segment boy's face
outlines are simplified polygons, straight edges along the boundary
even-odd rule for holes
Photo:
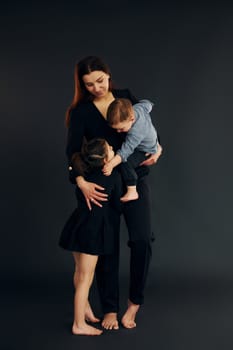
[[[131,115],[127,120],[114,124],[110,127],[114,128],[117,132],[121,133],[119,132],[128,132],[131,128],[135,120],[134,115]]]

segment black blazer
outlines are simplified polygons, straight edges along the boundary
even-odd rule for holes
[[[79,174],[73,167],[71,157],[76,152],[80,152],[83,143],[84,137],[87,141],[96,137],[105,138],[115,151],[120,148],[125,138],[126,133],[118,133],[112,128],[108,124],[94,104],[93,102],[89,101],[87,102],[80,102],[77,107],[73,109],[71,113],[70,124],[68,129],[66,150],[66,154],[68,159],[69,175],[70,181],[75,184],[75,179]],[[138,101],[131,93],[128,89],[124,89],[120,90],[114,89],[112,92],[115,98],[127,98],[134,104],[138,102]],[[146,175],[149,171],[148,167],[140,167],[136,170],[139,176]]]

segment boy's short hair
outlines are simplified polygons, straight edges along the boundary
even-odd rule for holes
[[[132,115],[133,109],[132,104],[130,100],[125,98],[116,98],[109,106],[107,112],[107,122],[108,122],[110,126],[114,125],[126,120]]]

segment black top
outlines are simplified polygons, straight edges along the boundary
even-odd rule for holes
[[[72,110],[70,120],[70,124],[68,130],[67,143],[66,150],[66,154],[68,158],[68,163],[69,169],[70,181],[75,184],[75,178],[80,174],[72,168],[72,163],[71,159],[73,154],[76,152],[80,152],[84,138],[88,141],[96,137],[102,138],[106,139],[109,144],[113,147],[114,151],[118,150],[121,146],[125,138],[126,133],[119,133],[115,130],[109,126],[106,120],[102,115],[93,102],[89,101],[90,102],[80,102],[77,107]],[[112,92],[115,98],[127,98],[134,104],[138,102],[138,101],[131,93],[128,89],[116,90],[115,88]],[[139,177],[146,175],[150,172],[149,171],[148,167],[143,166],[137,168],[136,171]]]

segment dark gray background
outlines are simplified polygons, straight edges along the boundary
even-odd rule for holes
[[[227,3],[208,2],[148,1],[108,2],[94,3],[88,0],[81,4],[69,2],[31,3],[12,3],[3,5],[1,13],[1,138],[2,168],[1,172],[2,232],[0,269],[4,295],[12,295],[9,305],[14,301],[20,310],[21,317],[27,301],[31,300],[30,308],[38,303],[32,295],[44,295],[42,307],[57,295],[61,295],[59,306],[67,292],[67,303],[72,304],[71,280],[73,265],[70,255],[59,248],[57,244],[62,226],[75,205],[74,188],[68,181],[65,152],[66,132],[64,125],[64,113],[73,96],[73,71],[75,62],[87,55],[100,55],[110,66],[117,87],[128,87],[138,98],[148,98],[155,102],[152,118],[160,135],[164,152],[157,165],[151,167],[150,180],[152,186],[153,214],[153,223],[156,239],[153,249],[153,258],[148,283],[149,309],[141,322],[145,325],[154,304],[163,314],[164,309],[159,302],[170,292],[170,303],[174,295],[186,295],[183,289],[189,286],[189,300],[194,301],[197,290],[219,291],[226,309],[233,303],[226,296],[232,283],[233,258],[232,253],[232,178],[233,174],[232,157],[232,65],[233,7]],[[123,221],[121,244],[121,284],[123,298],[127,298],[128,259],[127,234]],[[182,349],[182,341],[166,343],[167,349]],[[11,319],[6,307],[5,318]],[[201,307],[197,325],[203,314]],[[192,343],[183,347],[191,349]],[[171,327],[173,335],[178,333]],[[193,348],[200,349],[200,343]],[[156,324],[161,325],[161,317]],[[174,313],[174,326],[177,321]],[[156,298],[157,292],[161,299]],[[148,334],[143,334],[149,340]]]

